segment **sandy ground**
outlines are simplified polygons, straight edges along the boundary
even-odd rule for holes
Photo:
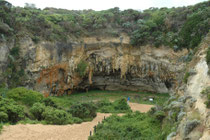
[[[129,103],[130,106],[133,111],[147,112],[153,107],[155,106],[153,105],[142,104],[134,103]]]
[[[111,115],[112,114],[104,113],[97,113],[97,116],[93,121],[89,122],[85,122],[81,124],[67,125],[50,125],[34,124],[36,125],[28,124],[24,125],[22,124],[6,126],[3,130],[1,135],[0,136],[0,140],[87,140],[91,130],[93,133],[93,127],[103,120],[104,116],[107,117]],[[149,111],[152,106],[153,108],[153,105],[149,105],[133,103],[129,103],[130,106],[133,111],[136,111],[145,112]],[[119,114],[120,117],[124,114]]]

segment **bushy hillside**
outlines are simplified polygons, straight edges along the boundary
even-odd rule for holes
[[[36,42],[43,40],[56,41],[54,40],[66,41],[70,37],[109,35],[110,36],[120,36],[120,32],[126,32],[131,38],[131,44],[133,45],[140,46],[146,44],[153,44],[157,46],[162,45],[174,46],[189,48],[194,48],[199,44],[203,36],[205,36],[209,30],[210,26],[210,1],[204,2],[193,6],[173,8],[152,8],[142,11],[138,11],[130,9],[122,11],[116,7],[111,9],[100,11],[87,10],[79,11],[61,9],[49,8],[42,10],[31,7],[19,8],[21,7],[13,7],[8,3],[1,0],[0,5],[0,35],[1,41],[3,41],[13,37],[17,38],[23,36],[28,35]]]

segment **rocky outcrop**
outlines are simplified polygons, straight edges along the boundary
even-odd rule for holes
[[[1,81],[4,81],[3,76],[1,75],[3,75],[8,63],[8,59],[10,50],[14,45],[13,41],[9,42],[11,43],[5,43],[7,42],[1,43],[0,44],[0,76],[1,74],[0,78],[0,82]],[[0,83],[1,85],[1,82]]]
[[[20,41],[20,54],[24,61],[25,71],[29,79],[24,84],[30,88],[33,88],[46,94],[56,94],[71,93],[74,89],[81,90],[95,89],[108,90],[120,90],[143,91],[167,93],[173,90],[178,86],[179,82],[182,78],[180,71],[183,71],[184,65],[183,63],[179,62],[179,58],[186,52],[175,52],[168,47],[163,47],[157,48],[150,46],[134,47],[127,43],[130,41],[127,39],[121,42],[115,38],[106,38],[103,43],[103,39],[98,40],[84,38],[79,41],[71,40],[65,43],[55,42],[41,42],[38,44],[34,44],[30,38],[22,38]],[[78,68],[78,64],[82,62],[85,63],[84,75],[79,75],[80,68]]]
[[[21,67],[22,65],[28,78],[24,83],[26,87],[35,89],[45,94],[57,94],[70,93],[74,90],[86,90],[90,89],[111,90],[147,91],[152,92],[167,93],[174,90],[179,85],[182,78],[182,72],[184,67],[183,63],[178,60],[187,52],[185,51],[174,52],[171,48],[162,46],[158,48],[151,46],[134,47],[129,44],[129,39],[126,35],[122,34],[124,39],[123,41],[118,38],[111,38],[107,37],[98,39],[93,37],[86,38],[82,38],[79,40],[73,40],[69,39],[69,41],[64,43],[62,42],[48,42],[42,41],[36,45],[29,37],[26,37],[19,39]],[[0,48],[2,54],[0,58],[0,61],[7,62],[7,58],[9,51],[3,44]],[[78,66],[82,61],[84,66],[83,67],[84,75],[79,74],[80,68]],[[1,63],[1,68],[4,68],[3,63]]]
[[[209,46],[210,36],[208,35],[203,41],[200,45],[199,48],[194,56],[193,60],[188,64],[189,71],[190,75],[186,86],[180,87],[178,92],[180,95],[180,99],[179,97],[178,101],[184,103],[184,116],[183,113],[179,115],[179,120],[180,122],[177,130],[177,134],[174,138],[174,140],[184,139],[197,140],[205,140],[209,139],[210,129],[210,119],[209,112],[210,114],[210,109],[208,109],[204,103],[206,99],[201,97],[202,96],[201,92],[205,89],[210,86],[210,79],[208,73],[208,66],[206,62],[205,55],[206,57],[206,51]]]

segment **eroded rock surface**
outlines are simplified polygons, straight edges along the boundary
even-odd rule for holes
[[[67,43],[62,43],[42,42],[38,44],[33,43],[30,38],[24,38],[21,42],[21,57],[26,58],[25,70],[29,78],[26,84],[28,87],[33,88],[47,94],[57,94],[70,93],[75,89],[87,90],[88,89],[115,90],[146,91],[163,93],[167,93],[175,88],[179,83],[181,76],[179,72],[183,70],[184,64],[178,61],[181,56],[183,56],[184,52],[175,52],[171,49],[167,47],[156,48],[151,46],[133,47],[126,43],[128,42],[123,43],[117,42],[115,37],[113,40],[103,42],[103,38],[101,41],[93,41],[85,39],[82,43],[78,41],[71,41]],[[85,75],[83,76],[79,75],[77,66],[81,62],[86,62]]]

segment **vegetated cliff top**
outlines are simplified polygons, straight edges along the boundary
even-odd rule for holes
[[[40,40],[57,41],[65,41],[73,37],[78,38],[82,36],[107,36],[120,37],[121,32],[127,33],[131,39],[130,43],[133,45],[140,46],[146,44],[153,44],[157,46],[162,45],[173,46],[175,45],[179,47],[194,48],[199,44],[203,36],[205,36],[209,30],[210,26],[210,1],[200,3],[193,6],[173,8],[152,8],[142,11],[138,11],[130,9],[121,11],[117,7],[110,9],[101,11],[85,10],[80,11],[60,9],[50,8],[46,8],[43,10],[28,6],[24,8],[16,7],[11,7],[11,5],[5,2],[0,3],[0,40],[6,40],[12,36],[16,38],[23,36],[28,35],[32,38],[34,42],[39,42]]]

